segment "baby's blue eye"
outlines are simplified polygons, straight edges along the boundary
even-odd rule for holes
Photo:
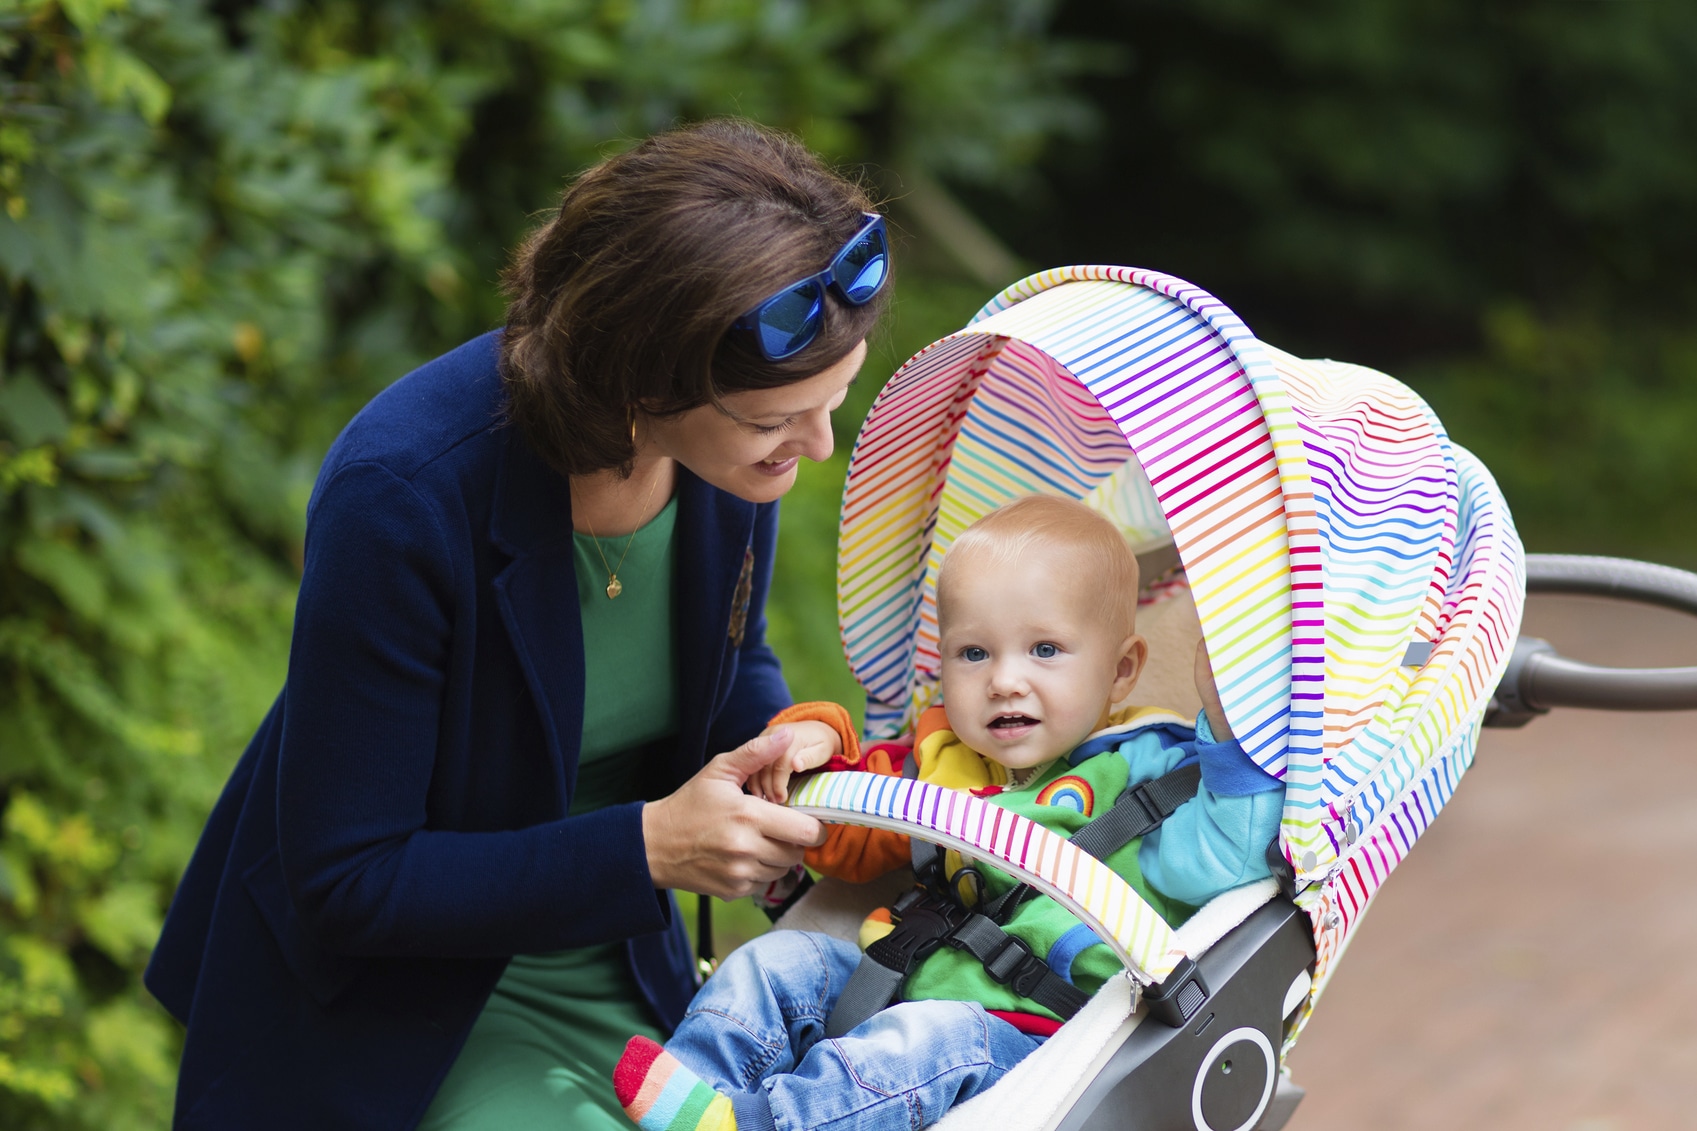
[[[981,647],[972,646],[962,649],[960,654],[962,659],[970,663],[982,662],[988,658],[988,651]]]
[[[1059,652],[1057,646],[1051,643],[1044,642],[1034,646],[1032,652],[1036,657],[1044,659],[1054,658]]]

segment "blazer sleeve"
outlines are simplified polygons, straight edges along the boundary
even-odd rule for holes
[[[427,829],[426,810],[456,617],[455,561],[436,511],[411,485],[376,463],[354,463],[338,470],[314,500],[291,650],[278,774],[278,844],[284,881],[304,929],[326,949],[365,955],[493,956],[554,950],[656,931],[669,924],[669,906],[652,888],[641,833],[641,805],[635,803],[510,831],[464,832]]]
[[[708,757],[730,750],[760,734],[771,718],[793,702],[778,659],[767,642],[765,606],[769,594],[777,544],[779,509],[777,502],[758,505],[750,548],[752,554],[751,581],[741,641],[734,649],[735,674],[727,697],[710,727]]]

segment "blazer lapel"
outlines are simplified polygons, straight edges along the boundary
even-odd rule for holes
[[[513,558],[494,581],[502,618],[538,708],[556,775],[562,814],[581,747],[585,665],[571,530],[569,482],[542,460],[514,430],[508,430],[496,487],[491,534],[496,545]],[[679,465],[674,552],[673,631],[680,729],[672,755],[651,780],[650,797],[669,793],[699,769],[709,754],[708,737],[721,689],[737,585],[753,536],[756,506],[714,488]]]
[[[581,747],[585,672],[581,621],[571,537],[571,504],[568,479],[548,466],[515,429],[507,428],[497,480],[491,523],[491,540],[514,559],[493,579],[502,619],[540,715],[547,748],[554,770],[560,816],[566,812],[569,782],[573,779]]]
[[[716,489],[680,466],[675,552],[673,623],[680,729],[674,764],[657,784],[667,793],[691,775],[716,751],[707,749],[708,736],[717,703],[729,641],[735,593],[745,555],[752,542],[756,510],[755,505]]]

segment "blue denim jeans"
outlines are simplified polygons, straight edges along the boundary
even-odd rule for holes
[[[903,1002],[882,1011],[841,1038],[824,1039],[825,1021],[861,955],[857,946],[825,935],[781,929],[760,937],[731,954],[699,992],[666,1049],[713,1087],[732,1096],[740,1131],[852,1128],[861,1131],[920,1128],[938,1121],[949,1108],[991,1086],[1041,1043],[973,1003],[954,1001]]]

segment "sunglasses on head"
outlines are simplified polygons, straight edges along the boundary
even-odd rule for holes
[[[826,288],[833,289],[842,300],[856,307],[868,303],[882,288],[888,276],[888,245],[884,219],[875,213],[864,213],[867,222],[843,245],[824,270],[815,275],[786,286],[737,319],[733,327],[752,331],[763,357],[774,362],[797,354],[815,339],[824,325]]]

